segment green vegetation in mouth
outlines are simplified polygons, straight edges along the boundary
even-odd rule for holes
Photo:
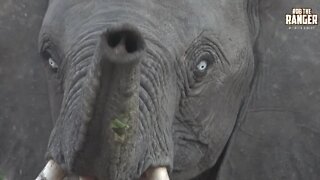
[[[112,130],[121,138],[119,139],[124,139],[124,136],[126,131],[129,127],[130,126],[126,123],[129,121],[129,116],[125,114],[123,114],[118,117],[112,120],[111,125]]]

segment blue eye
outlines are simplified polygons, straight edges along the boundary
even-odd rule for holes
[[[58,66],[56,62],[51,58],[49,58],[48,61],[49,65],[53,70],[57,70],[58,68]]]
[[[197,65],[197,69],[200,71],[203,71],[207,69],[208,64],[206,60],[204,60],[200,61]]]

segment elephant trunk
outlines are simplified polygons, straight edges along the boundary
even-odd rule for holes
[[[116,173],[121,169],[121,159],[125,156],[127,162],[137,160],[128,158],[135,156],[134,152],[130,152],[126,149],[136,149],[136,139],[138,127],[139,103],[139,93],[138,89],[140,82],[139,76],[140,72],[140,68],[139,63],[143,57],[145,45],[141,35],[137,29],[129,25],[123,25],[109,29],[97,38],[97,44],[89,63],[85,68],[75,66],[82,63],[74,63],[74,71],[66,75],[64,96],[59,117],[50,137],[48,148],[48,158],[53,159],[60,165],[63,170],[79,175],[85,176],[94,174],[99,175],[96,171],[108,173],[100,176],[116,177]],[[101,170],[102,167],[108,167],[108,169]],[[111,164],[103,164],[107,162]]]
[[[101,35],[98,41],[98,46],[95,52],[91,68],[86,79],[83,103],[88,105],[82,107],[86,110],[92,108],[92,114],[88,115],[88,123],[85,137],[83,138],[81,146],[76,156],[72,165],[72,171],[79,175],[88,176],[92,174],[102,177],[109,177],[112,179],[119,179],[119,173],[126,173],[127,168],[124,163],[125,161],[127,165],[138,164],[134,150],[139,148],[137,143],[139,114],[139,103],[140,63],[144,53],[144,42],[138,30],[131,26],[127,25],[111,28]],[[97,88],[91,88],[96,85],[92,83],[96,80]],[[100,167],[105,167],[103,172]]]

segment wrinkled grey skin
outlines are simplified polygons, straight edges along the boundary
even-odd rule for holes
[[[279,61],[286,57],[281,48],[292,49],[291,54],[295,52],[301,61],[314,62],[317,51],[315,34],[291,32],[298,39],[314,39],[310,44],[300,54],[295,44],[274,46],[279,41],[272,41],[273,23],[283,23],[279,19],[295,5],[282,2],[273,2],[275,8],[269,13],[277,18],[268,19],[268,13],[261,17],[261,30],[255,53],[256,58],[253,62],[252,51],[253,43],[259,29],[255,15],[257,4],[244,2],[206,2],[202,1],[144,2],[131,1],[122,6],[123,1],[104,6],[103,2],[83,1],[76,6],[70,8],[75,1],[51,1],[40,34],[39,46],[43,56],[42,60],[37,55],[36,43],[41,20],[46,4],[6,0],[2,9],[5,16],[1,16],[0,64],[1,72],[0,96],[2,104],[0,106],[1,140],[0,166],[7,179],[33,179],[45,163],[42,159],[47,138],[53,122],[55,126],[50,139],[47,157],[53,158],[71,173],[97,176],[101,179],[127,179],[139,177],[150,166],[167,166],[171,171],[171,179],[189,179],[199,175],[198,179],[213,179],[214,174],[219,170],[218,179],[293,179],[289,176],[298,170],[287,166],[300,165],[298,179],[315,179],[318,167],[316,125],[318,101],[315,92],[306,103],[300,103],[303,97],[294,103],[287,101],[295,98],[294,94],[300,92],[297,85],[307,82],[311,85],[305,87],[305,91],[318,91],[316,63],[305,67],[300,64],[290,63],[291,57],[286,61]],[[276,99],[280,99],[279,107],[300,107],[303,116],[297,118],[309,119],[310,125],[316,128],[295,132],[289,117],[272,113],[257,115],[261,118],[250,116],[252,111],[245,114],[248,103],[251,110],[256,104],[273,103]],[[123,29],[141,40],[138,51],[124,55],[115,59],[106,39],[111,32],[123,32]],[[193,73],[203,51],[214,52],[217,56],[209,68],[207,74],[195,82]],[[278,78],[282,83],[291,78],[295,80],[287,83],[275,93],[267,89],[274,86],[268,82]],[[121,131],[111,127],[116,118],[124,120],[129,127]],[[252,91],[253,95],[258,94],[260,99],[251,98],[249,104],[246,97],[250,91],[251,76],[255,77]],[[60,65],[57,73],[48,66],[49,55]],[[315,69],[305,78],[292,78],[300,72],[306,71],[310,68]],[[280,129],[287,126],[297,134],[290,137]],[[228,147],[226,145],[236,121],[243,122],[237,126]],[[261,3],[260,13],[268,12],[270,5]],[[297,161],[289,162],[278,159],[296,157]],[[266,68],[269,62],[285,63]],[[309,137],[308,145],[316,148],[305,147],[305,137]],[[224,148],[228,151],[216,162]],[[293,137],[300,139],[291,147]],[[50,36],[50,42],[43,46],[44,39],[48,40]],[[48,83],[48,90],[44,84],[45,76]],[[263,120],[256,122],[263,117],[274,121]],[[279,35],[289,33],[283,29]],[[300,162],[309,162],[308,167]],[[263,51],[272,47],[274,51]],[[46,65],[41,68],[41,61]],[[316,2],[310,2],[311,7]],[[259,140],[249,139],[259,137]],[[221,168],[211,168],[215,165]],[[47,76],[42,75],[45,70]],[[253,132],[251,136],[247,132]]]
[[[208,1],[126,1],[52,0],[49,4],[39,36],[40,51],[46,60],[51,57],[59,67],[54,73],[48,65],[48,74],[49,92],[53,119],[57,120],[49,140],[47,157],[54,160],[68,173],[84,176],[94,176],[100,179],[137,179],[150,167],[164,166],[168,168],[173,179],[190,179],[213,166],[217,160],[231,133],[242,103],[248,93],[253,71],[252,40],[246,8],[248,2]],[[206,62],[209,66],[204,70],[196,69],[200,62]],[[122,127],[114,127],[120,122]]]
[[[243,119],[239,119],[239,123],[235,130],[220,170],[218,180],[230,179],[247,180],[267,180],[274,179],[297,180],[317,180],[320,176],[320,62],[320,29],[319,25],[311,30],[289,30],[285,22],[284,14],[289,13],[293,7],[299,7],[312,8],[313,13],[320,14],[320,1],[312,0],[301,1],[295,0],[286,1],[271,0],[260,2],[260,31],[255,50],[255,66],[256,70],[254,86],[246,114]]]

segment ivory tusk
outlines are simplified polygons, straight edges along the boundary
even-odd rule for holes
[[[166,168],[164,167],[159,167],[151,169],[148,172],[148,180],[169,180],[169,176]]]
[[[59,165],[52,160],[50,160],[46,165],[42,171],[41,172],[36,179],[37,180],[61,180],[65,177],[65,173],[64,172]]]

